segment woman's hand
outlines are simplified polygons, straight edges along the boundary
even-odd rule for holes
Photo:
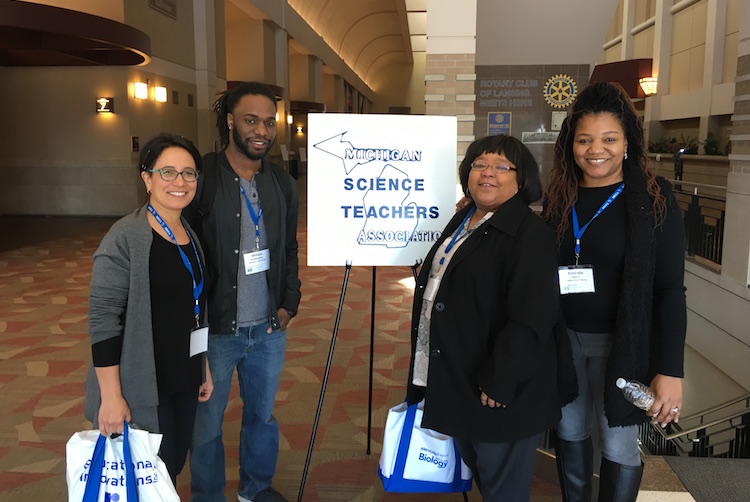
[[[98,418],[98,424],[101,435],[106,437],[114,433],[124,433],[124,421],[130,422],[131,418],[131,413],[126,401],[120,394],[115,395],[102,396],[102,402],[99,409]]]
[[[124,421],[130,422],[131,418],[131,412],[127,403],[123,397],[119,376],[119,365],[103,367],[95,367],[96,374],[100,389],[101,403],[98,415],[98,424],[101,435],[106,436],[115,433],[120,433],[124,432]]]
[[[211,396],[212,392],[214,388],[208,362],[208,359],[206,359],[206,381],[199,387],[198,400],[200,402],[204,402],[208,401]]]
[[[500,403],[491,398],[480,388],[481,393],[480,398],[482,405],[492,408],[506,408],[506,405]]]
[[[456,212],[458,212],[462,209],[471,204],[473,201],[471,198],[464,196],[456,203]]]
[[[664,428],[668,425],[670,421],[678,422],[682,406],[682,382],[681,378],[657,374],[652,381],[650,387],[656,397],[654,403],[649,411],[650,416]]]

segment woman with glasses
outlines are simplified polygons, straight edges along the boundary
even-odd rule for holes
[[[558,318],[557,258],[554,233],[528,207],[542,194],[538,165],[529,150],[514,137],[502,135],[481,138],[470,145],[458,171],[462,187],[470,202],[453,217],[426,258],[417,280],[412,315],[412,352],[407,399],[410,405],[425,399],[422,426],[453,436],[464,461],[471,469],[484,501],[529,501],[536,448],[541,433],[556,423],[560,416],[553,328]]]
[[[105,236],[94,256],[89,305],[89,328],[92,346],[92,363],[86,383],[85,416],[98,426],[102,435],[123,432],[125,420],[142,429],[163,434],[160,452],[174,483],[184,464],[191,438],[197,402],[209,400],[213,387],[207,365],[199,354],[192,354],[191,343],[204,348],[207,341],[207,329],[203,328],[206,310],[203,292],[204,274],[203,256],[198,240],[180,214],[194,197],[201,163],[200,154],[191,142],[182,137],[163,133],[151,139],[143,148],[140,155],[140,174],[149,195],[147,204],[115,223]]]
[[[650,417],[664,427],[671,421],[678,421],[682,404],[682,380],[686,317],[684,274],[684,242],[681,212],[669,183],[648,169],[642,124],[630,99],[620,85],[598,81],[581,91],[562,127],[555,148],[554,164],[546,194],[545,218],[557,232],[561,303],[578,381],[579,397],[562,409],[562,419],[557,426],[556,455],[564,501],[591,501],[593,458],[591,431],[596,427],[601,460],[598,501],[635,502],[643,470],[638,444],[638,426]],[[657,396],[647,414],[626,401],[615,383],[619,377],[645,382]]]

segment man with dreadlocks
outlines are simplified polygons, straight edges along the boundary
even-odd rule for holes
[[[191,476],[191,501],[224,502],[225,466],[222,426],[235,366],[238,374],[240,393],[243,403],[239,450],[239,479],[237,499],[241,502],[286,501],[271,485],[278,457],[279,425],[272,413],[285,353],[286,327],[297,311],[301,295],[298,274],[298,246],[296,238],[298,210],[298,194],[294,181],[287,172],[265,159],[276,138],[276,100],[273,91],[263,83],[247,82],[224,93],[214,104],[222,151],[205,155],[203,175],[199,179],[195,198],[185,216],[197,231],[206,252],[210,333],[208,357],[215,388],[212,398],[198,407],[190,460]]]

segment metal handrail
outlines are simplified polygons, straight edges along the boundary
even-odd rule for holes
[[[745,410],[738,411],[729,415],[713,421],[697,425],[688,429],[683,429],[675,433],[666,434],[664,429],[657,424],[659,423],[652,422],[652,426],[659,431],[660,434],[667,440],[672,440],[680,438],[707,428],[715,426],[725,422],[731,422],[731,420],[744,416],[750,411],[749,409],[743,409]]]
[[[750,393],[732,399],[728,401],[724,402],[702,411],[691,415],[683,416],[681,420],[686,421],[691,420],[696,417],[702,417],[709,414],[739,403],[746,400],[746,406],[750,408]]]
[[[673,184],[689,185],[702,188],[709,188],[714,189],[727,190],[727,186],[714,185],[695,182],[682,180],[666,179]]]

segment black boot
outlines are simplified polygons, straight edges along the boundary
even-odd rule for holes
[[[567,441],[557,438],[556,453],[556,460],[561,490],[562,490],[563,502],[591,502],[591,484],[593,465],[592,440],[588,438],[582,441]]]
[[[602,462],[600,471],[599,494],[599,502],[635,502],[639,489],[642,477],[644,466],[643,462],[639,467],[621,465],[602,458]]]

